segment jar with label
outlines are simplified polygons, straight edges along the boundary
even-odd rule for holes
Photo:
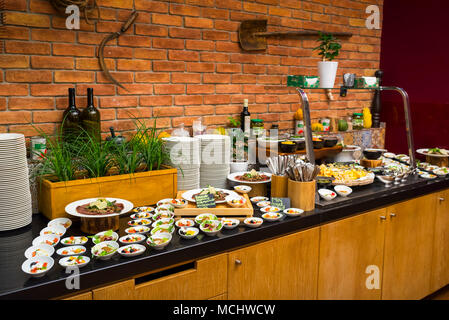
[[[42,160],[45,156],[46,152],[46,138],[44,137],[39,136],[35,136],[31,138],[31,147],[30,156],[33,161],[35,161]]]
[[[326,132],[330,131],[330,119],[326,118],[322,118],[324,119],[321,119],[321,123],[323,127],[322,131]]]
[[[264,135],[265,132],[264,128],[264,124],[263,119],[251,119],[251,126],[252,132],[254,136],[259,136]]]
[[[362,113],[353,113],[352,120],[352,124],[353,130],[361,130],[364,128],[364,124],[363,115]]]

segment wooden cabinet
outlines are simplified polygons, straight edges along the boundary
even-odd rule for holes
[[[97,289],[93,289],[93,300],[134,300],[134,280],[127,280],[123,281]]]
[[[93,298],[92,290],[87,292],[83,293],[68,297],[69,298],[65,298],[62,300],[92,300]]]
[[[240,299],[316,299],[317,270],[318,264],[319,238],[319,228],[314,228],[305,231],[282,237],[238,250],[230,252],[228,258],[228,296],[229,300]]]
[[[449,284],[449,190],[446,190],[437,194],[437,198],[435,224],[434,244],[433,251],[432,268],[431,287],[432,291],[436,291]]]
[[[387,229],[385,235],[385,244],[383,278],[382,293],[382,299],[420,299],[431,293],[430,283],[435,216],[436,202],[437,199],[435,194],[421,197],[394,205],[387,208]]]
[[[387,210],[384,208],[327,224],[321,227],[318,286],[318,299],[362,299],[379,300],[381,296],[381,279],[383,264],[383,258],[384,238]],[[366,281],[370,282],[368,286]]]

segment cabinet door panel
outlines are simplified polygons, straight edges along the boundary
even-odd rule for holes
[[[386,220],[380,218],[386,216],[386,209],[384,208],[328,224],[321,227],[320,250],[318,281],[318,299],[362,299],[377,300],[381,298],[381,280],[383,261],[384,236]],[[377,277],[377,288],[370,280],[368,288],[366,284],[368,277]],[[374,272],[366,273],[368,266],[374,266]]]
[[[432,276],[432,280],[431,287],[432,291],[436,291],[449,284],[449,190],[442,192],[437,195],[437,206],[435,222],[435,231],[433,253]]]
[[[229,300],[238,299],[315,299],[316,295],[319,242],[319,227],[276,239],[229,253],[228,262],[228,296]]]
[[[384,269],[382,299],[420,299],[431,293],[430,287],[430,283],[435,216],[436,202],[436,195],[432,194],[427,196],[421,197],[394,205],[387,208],[388,221],[385,240]]]

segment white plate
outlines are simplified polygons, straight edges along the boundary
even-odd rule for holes
[[[426,179],[433,179],[437,178],[437,176],[433,174],[425,173],[426,174],[421,174],[420,177]]]
[[[191,239],[197,236],[199,232],[199,229],[194,227],[181,227],[178,231],[179,236],[185,239]],[[195,233],[192,235],[187,235],[182,233],[187,231],[191,231]]]
[[[91,248],[91,252],[93,256],[101,260],[108,260],[112,258],[112,257],[116,252],[119,247],[119,245],[117,242],[113,241],[105,241],[98,244],[97,244]],[[110,253],[106,255],[100,256],[95,254],[94,252],[97,250],[102,250],[100,249],[107,246],[109,246],[114,248],[116,250],[114,250]]]
[[[195,223],[193,220],[184,218],[181,218],[175,222],[175,224],[178,228],[185,227],[192,227],[196,224]]]
[[[46,227],[41,230],[40,233],[41,236],[47,234],[52,234],[57,235],[61,237],[65,234],[66,230],[64,227],[60,226],[52,226],[50,227]]]
[[[132,257],[137,256],[142,254],[146,251],[146,247],[142,245],[138,244],[130,244],[119,248],[117,251],[121,256],[128,257]],[[130,253],[124,253],[123,251],[128,248],[132,248],[137,250],[136,252]]]
[[[233,229],[237,227],[240,223],[240,220],[232,218],[222,218],[221,220],[225,229]],[[230,223],[230,225],[226,224],[229,223]]]
[[[137,207],[133,209],[133,212],[137,213],[141,212],[145,212],[152,213],[154,210],[154,208],[149,206],[140,206],[142,207]]]
[[[147,237],[142,234],[138,234],[130,234],[123,236],[119,238],[119,242],[126,245],[133,244],[137,244],[142,242],[145,241],[146,238]],[[136,240],[128,241],[125,239],[131,239],[131,237],[133,237],[137,238]]]
[[[174,218],[162,218],[155,221],[150,226],[154,228],[160,225],[168,224],[169,225],[173,225],[175,222]]]
[[[124,209],[119,213],[115,213],[106,215],[91,215],[81,214],[76,211],[76,208],[81,205],[82,205],[96,201],[99,197],[95,198],[92,198],[80,200],[71,203],[65,207],[65,211],[69,214],[77,217],[88,218],[102,218],[116,216],[126,213],[132,210],[134,206],[133,205],[132,203],[126,200],[121,199],[117,198],[110,198],[106,197],[105,199],[111,202],[116,201],[117,203],[121,203],[124,205]]]
[[[199,188],[201,189],[196,189],[187,191],[182,194],[182,198],[188,201],[192,202],[196,202],[192,195],[194,195],[201,192],[203,189],[207,189],[205,188]],[[213,188],[217,191],[222,191],[229,194],[226,196],[225,200],[220,201],[216,201],[217,204],[224,203],[225,203],[227,198],[230,197],[234,197],[236,198],[240,196],[235,192],[230,190],[219,188]]]
[[[165,204],[173,205],[171,204],[171,200],[172,202],[173,198],[164,198],[166,199],[159,200],[157,203],[157,207],[161,206]]]
[[[297,208],[288,208],[284,210],[283,209],[283,213],[287,215],[288,216],[293,217],[300,216],[303,212],[304,214],[304,210]],[[294,213],[290,213],[287,211],[292,210],[296,211]]]
[[[347,197],[348,196],[352,193],[352,189],[350,187],[342,185],[336,185],[338,186],[334,186],[334,189],[337,194],[343,197]]]
[[[247,218],[244,220],[244,224],[249,227],[251,228],[255,228],[260,227],[263,223],[263,219],[256,217],[250,217],[252,218]],[[256,221],[257,223],[258,224],[253,224],[249,222],[251,221]]]
[[[441,168],[433,170],[433,172],[435,175],[442,176],[446,176],[449,172],[448,168],[442,167]],[[446,169],[446,173],[445,171]]]
[[[283,215],[282,213],[278,212],[267,212],[262,215],[262,218],[270,222],[278,221],[278,220],[282,219]],[[271,216],[272,215],[274,216]]]
[[[141,219],[151,219],[153,215],[151,212],[140,212],[131,215],[130,218],[134,220]]]
[[[36,278],[44,276],[53,266],[54,262],[53,258],[44,256],[40,256],[42,257],[37,257],[29,259],[28,259],[24,262],[23,263],[21,267],[23,272],[24,272]],[[31,273],[30,270],[34,267],[30,264],[34,264],[36,262],[40,264],[44,263],[48,263],[46,270],[41,271],[37,273]]]
[[[46,225],[50,227],[51,226],[58,225],[63,227],[67,229],[72,225],[72,221],[68,218],[57,218],[52,220]]]
[[[249,186],[243,185],[236,185],[238,186],[234,186],[234,190],[239,193],[244,194],[248,193],[253,189]]]
[[[82,255],[86,252],[86,248],[84,246],[78,245],[74,245],[72,246],[62,247],[56,251],[57,254],[63,256],[71,256]],[[82,250],[79,252],[75,252],[75,250]]]
[[[67,246],[79,245],[83,245],[88,242],[88,237],[84,236],[74,236],[73,235],[73,239],[71,239],[72,237],[68,237],[64,238],[61,240],[61,244]],[[64,243],[68,240],[73,240],[73,242],[74,243]]]
[[[277,213],[281,211],[282,211],[282,209],[278,207],[273,206],[269,205],[271,206],[266,206],[260,209],[261,212],[266,213]]]
[[[333,191],[328,189],[319,189],[318,192],[319,194],[324,200],[329,201],[333,200],[337,195],[336,192]]]
[[[151,219],[145,218],[141,218],[143,219],[139,219],[128,221],[127,225],[128,224],[130,226],[147,226],[151,225],[152,222]]]
[[[436,157],[440,157],[442,158],[449,157],[449,155],[445,155],[431,154],[428,153],[429,148],[424,148],[422,149],[418,149],[416,152],[423,155],[427,156]]]
[[[204,214],[200,214],[195,217],[194,221],[199,225],[204,221],[209,220],[218,220],[217,216],[215,214],[209,213],[202,213]]]
[[[165,248],[171,241],[172,239],[172,235],[169,233],[158,233],[148,237],[148,238],[146,242],[150,247],[155,249],[156,250],[161,250]],[[158,240],[163,238],[167,238],[168,240],[165,242],[161,244],[157,244],[153,241],[155,240]]]
[[[389,158],[392,159],[390,158],[395,158],[396,156],[396,154],[389,152],[386,153],[385,154],[384,152],[383,157]]]
[[[33,240],[32,245],[35,246],[42,244],[45,244],[53,246],[53,247],[57,245],[60,241],[60,237],[56,235],[42,235],[44,236],[39,236]],[[52,244],[46,242],[46,241],[50,241]]]
[[[98,244],[104,241],[99,241],[95,239],[100,236],[105,235],[105,233],[109,232],[111,231],[104,231],[96,234],[92,237],[92,241],[94,244]],[[105,241],[113,241],[117,241],[119,237],[117,233],[113,231],[111,235],[112,239],[106,240]]]
[[[132,235],[135,234],[145,234],[149,232],[150,232],[151,229],[149,227],[143,226],[139,226],[135,227],[132,227],[125,229],[125,233]],[[138,231],[140,232],[131,232],[134,230]]]
[[[55,250],[52,246],[45,244],[41,244],[34,246],[30,247],[26,250],[24,254],[27,259],[29,259],[36,257],[42,256],[46,256],[51,257],[53,254]],[[36,251],[36,255],[33,257],[33,253],[35,253]]]
[[[72,267],[76,267],[81,268],[85,266],[90,262],[90,258],[86,256],[78,255],[76,256],[70,256],[62,258],[59,261],[59,265],[64,268]],[[72,265],[68,262],[72,259],[75,259],[79,257],[81,257],[84,261],[83,263],[75,264]]]
[[[260,208],[266,207],[271,205],[271,203],[272,202],[268,201],[264,200],[266,201],[260,201],[256,203],[256,206]]]
[[[269,201],[269,198],[262,196],[259,196],[255,197],[250,198],[250,201],[253,203],[257,203],[263,201]]]
[[[239,176],[240,176],[246,173],[248,173],[248,171],[244,172],[237,172],[229,174],[227,178],[228,180],[239,183],[252,184],[262,184],[271,182],[271,173],[265,172],[258,172],[261,174],[265,175],[269,177],[269,180],[259,182],[255,182],[238,180],[234,177]]]
[[[209,236],[214,236],[220,232],[223,227],[223,224],[221,220],[204,220],[200,225],[200,230]],[[206,228],[206,225],[211,225],[215,228],[211,231]]]

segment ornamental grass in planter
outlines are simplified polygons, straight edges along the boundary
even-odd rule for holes
[[[177,188],[177,170],[162,164],[167,160],[168,155],[164,148],[163,141],[159,139],[155,119],[153,126],[147,126],[145,122],[135,119],[136,133],[129,141],[119,144],[114,140],[98,141],[83,130],[78,136],[63,140],[62,129],[55,136],[49,137],[42,132],[38,133],[46,138],[48,151],[42,162],[37,174],[40,181],[39,191],[39,210],[49,219],[66,216],[65,207],[69,203],[86,198],[101,197],[111,197],[129,200],[136,206],[151,205],[163,198],[171,198],[176,196]]]

